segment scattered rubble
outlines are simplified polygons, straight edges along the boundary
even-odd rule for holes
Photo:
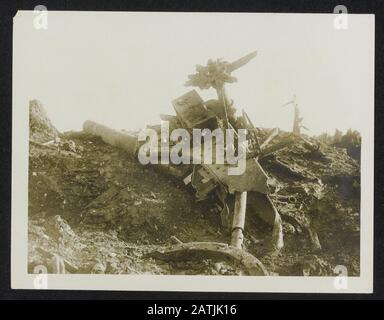
[[[359,161],[360,161],[361,149],[361,136],[359,132],[355,130],[350,129],[344,134],[340,131],[336,129],[335,134],[332,136],[326,133],[322,134],[323,135],[318,136],[318,140],[328,145],[335,146],[333,147],[341,148],[345,150],[349,156]]]

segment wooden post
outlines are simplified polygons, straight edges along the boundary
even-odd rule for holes
[[[293,134],[300,136],[301,132],[300,127],[302,118],[301,120],[300,115],[300,111],[297,104],[295,102],[294,107],[294,115],[293,130]]]
[[[247,195],[247,191],[243,192],[235,192],[235,204],[233,220],[232,225],[232,232],[231,245],[237,248],[241,249],[243,244],[243,233],[245,222],[246,211]]]

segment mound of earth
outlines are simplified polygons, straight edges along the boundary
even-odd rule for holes
[[[31,141],[42,142],[46,142],[53,139],[58,138],[59,134],[58,130],[54,127],[47,115],[45,110],[42,104],[37,100],[31,100],[29,103],[29,128],[30,126],[29,135]]]
[[[197,261],[164,262],[148,257],[149,252],[177,242],[208,241],[228,243],[230,236],[229,231],[221,226],[220,214],[212,201],[196,202],[193,189],[178,181],[140,164],[130,156],[95,137],[81,132],[60,133],[53,127],[40,103],[32,103],[31,108],[30,143],[29,168],[29,272],[39,265],[46,265],[49,272],[59,272],[60,268],[73,273],[176,274],[241,275],[244,269],[228,262],[205,259]],[[298,139],[292,147],[281,150],[263,159],[261,163],[272,180],[271,198],[283,218],[285,247],[278,253],[267,250],[272,229],[251,212],[247,212],[244,247],[259,259],[271,273],[282,275],[333,275],[334,265],[345,265],[350,275],[359,275],[359,219],[360,191],[359,164],[342,149],[322,144],[317,152],[309,151],[302,140]]]

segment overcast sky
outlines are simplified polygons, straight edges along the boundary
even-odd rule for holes
[[[188,74],[193,73],[195,64],[206,64],[208,59],[221,57],[228,61],[232,61],[254,50],[258,51],[257,57],[244,67],[234,72],[239,82],[227,85],[227,93],[239,109],[245,109],[258,127],[279,127],[288,131],[292,128],[293,107],[279,108],[295,94],[304,119],[303,124],[310,129],[310,134],[318,134],[325,131],[333,133],[336,127],[344,131],[350,128],[361,130],[361,119],[373,102],[373,16],[349,16],[348,30],[336,30],[333,25],[334,15],[242,14],[207,14],[56,12],[48,11],[48,30],[36,30],[33,26],[34,12],[19,12],[14,21],[14,76],[18,82],[13,94],[23,100],[27,109],[29,100],[37,99],[42,102],[55,126],[61,131],[81,129],[83,122],[88,119],[102,123],[117,129],[137,129],[160,122],[159,113],[175,114],[170,101],[191,89],[183,86]],[[215,90],[198,91],[205,100],[215,96]]]

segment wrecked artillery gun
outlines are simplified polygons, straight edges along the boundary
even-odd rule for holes
[[[267,271],[259,260],[250,254],[242,250],[245,219],[246,212],[255,214],[272,226],[271,251],[279,251],[283,246],[283,237],[282,222],[279,214],[268,195],[268,177],[258,161],[261,158],[293,143],[296,132],[286,136],[279,143],[271,144],[272,140],[279,135],[279,131],[275,130],[263,141],[259,141],[257,134],[257,129],[252,123],[246,112],[242,110],[242,115],[237,117],[233,101],[229,99],[225,91],[225,83],[232,83],[238,81],[232,76],[232,72],[246,64],[256,56],[257,52],[253,52],[231,63],[219,59],[215,61],[209,60],[206,66],[196,65],[196,74],[190,75],[185,86],[193,86],[202,89],[216,89],[217,99],[204,101],[195,90],[190,91],[176,99],[172,103],[177,115],[160,115],[161,120],[169,122],[170,130],[181,128],[191,132],[195,129],[230,129],[235,132],[235,139],[239,137],[236,133],[241,129],[247,129],[246,143],[244,147],[246,151],[246,162],[245,171],[239,175],[228,175],[229,164],[176,164],[170,163],[153,165],[158,169],[183,181],[186,185],[191,184],[196,191],[196,200],[202,200],[213,196],[220,213],[223,226],[230,228],[231,234],[231,240],[230,245],[220,243],[204,242],[182,243],[151,253],[153,257],[169,260],[198,257],[227,258],[240,262],[250,275],[268,275]],[[143,144],[137,136],[114,130],[91,121],[85,121],[83,128],[85,132],[101,137],[104,142],[123,149],[132,155],[137,156],[139,148]],[[148,127],[158,132],[161,138],[161,125]]]

